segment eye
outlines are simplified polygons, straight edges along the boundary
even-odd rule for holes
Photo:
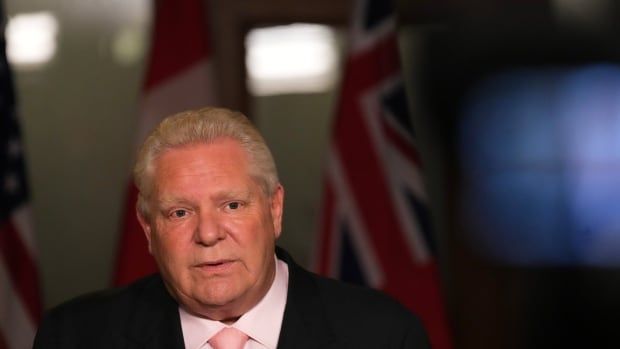
[[[170,215],[173,218],[182,218],[187,216],[189,212],[183,209],[178,209],[173,211],[172,211]]]
[[[228,204],[227,202],[226,208],[230,209],[231,210],[236,210],[238,209],[243,205],[239,202],[229,202]]]

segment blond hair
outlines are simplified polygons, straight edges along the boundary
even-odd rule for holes
[[[185,111],[165,118],[147,138],[139,150],[133,173],[135,183],[139,191],[137,205],[138,210],[144,217],[148,217],[149,212],[148,201],[153,191],[154,162],[157,157],[166,151],[174,148],[197,143],[204,143],[208,144],[219,138],[231,138],[237,141],[247,153],[250,164],[250,174],[261,186],[267,195],[272,196],[279,182],[276,167],[272,155],[263,138],[247,117],[241,113],[223,108],[206,107],[201,109]]]

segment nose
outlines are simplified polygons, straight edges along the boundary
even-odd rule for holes
[[[219,241],[224,239],[226,235],[225,231],[216,214],[208,212],[203,212],[199,215],[199,219],[194,236],[196,243],[205,246],[212,246],[218,243]]]

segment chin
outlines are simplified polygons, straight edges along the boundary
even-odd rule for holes
[[[205,307],[222,307],[233,304],[237,301],[242,298],[242,292],[239,292],[238,288],[232,285],[226,283],[224,284],[212,283],[192,293],[192,298],[198,303]]]

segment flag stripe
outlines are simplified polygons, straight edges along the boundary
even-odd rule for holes
[[[409,161],[409,158],[406,156],[391,144],[388,144],[388,154],[385,155],[386,165],[390,167],[389,171],[392,177],[397,177],[399,181],[411,191],[422,204],[427,204],[427,195],[424,186],[423,175],[422,177],[421,167]]]
[[[424,237],[424,243],[428,248],[431,252],[431,254],[436,255],[437,250],[436,248],[436,244],[433,237],[433,231],[430,222],[430,213],[426,205],[422,204],[408,189],[402,187],[403,194],[408,202],[407,203],[411,212],[411,216],[416,217],[420,229],[419,230]]]
[[[338,202],[337,213],[332,231],[336,232],[336,237],[334,238],[333,251],[342,250],[342,241],[340,225],[342,220],[346,220],[350,225],[351,238],[354,243],[355,248],[359,251],[358,255],[363,257],[358,260],[364,269],[364,277],[370,287],[382,287],[384,274],[379,256],[377,256],[373,247],[372,242],[369,238],[369,232],[364,224],[352,192],[346,179],[338,151],[333,148],[329,163],[330,180],[337,191]],[[340,269],[341,258],[334,258],[338,265],[334,264],[332,276],[337,277],[336,271]]]
[[[18,295],[25,305],[28,311],[31,320],[34,324],[39,320],[41,307],[38,296],[38,290],[37,269],[35,264],[28,252],[13,224],[9,222],[6,222],[0,226],[0,255],[4,264],[7,269],[10,279],[18,291]]]
[[[409,116],[409,113],[405,91],[402,79],[398,83],[393,86],[392,90],[381,102],[382,105],[386,113],[386,117],[394,127],[400,130],[405,136],[403,137],[411,140],[414,138],[415,134],[412,122]]]
[[[137,277],[155,272],[157,269],[155,262],[148,252],[147,241],[138,222],[135,209],[135,205],[137,198],[137,190],[131,182],[127,189],[126,207],[124,220],[125,224],[125,232],[122,237],[123,239],[120,244],[118,252],[116,273],[114,281],[115,285],[121,285],[126,284],[136,279]]]
[[[28,313],[26,307],[22,301],[17,290],[14,289],[7,270],[5,268],[4,264],[0,263],[0,335],[4,335],[4,341],[7,348],[12,349],[17,349],[30,348],[34,337],[36,324]]]
[[[325,186],[323,195],[324,201],[324,205],[322,206],[321,221],[321,231],[319,251],[326,251],[331,249],[333,234],[331,233],[335,217],[334,213],[335,211],[334,203],[335,205],[334,191],[330,181],[327,181]],[[320,256],[317,265],[318,270],[330,270],[331,260],[331,254],[323,253],[318,255]]]
[[[200,60],[209,55],[209,42],[206,33],[207,27],[205,19],[206,12],[203,5],[203,1],[195,1],[178,0],[174,1],[155,1],[156,7],[151,50],[149,72],[145,81],[145,91],[159,85],[164,81],[174,76],[186,68],[195,64]]]
[[[36,251],[34,239],[34,231],[32,225],[32,214],[31,210],[30,205],[22,205],[14,210],[12,214],[12,220],[18,233],[21,240],[25,245],[30,256],[36,256]]]
[[[343,82],[342,90],[358,90],[362,91],[372,87],[376,86],[378,80],[383,80],[385,76],[391,76],[401,73],[397,67],[393,67],[398,61],[398,57],[395,52],[387,52],[397,50],[397,44],[394,37],[386,37],[376,41],[376,46],[372,50],[363,55],[348,57],[347,64],[348,69]],[[383,70],[374,68],[378,61],[387,66]],[[348,72],[361,71],[365,74],[352,74]],[[348,103],[341,101],[341,108]],[[349,97],[354,97],[354,94]],[[339,113],[339,115],[346,115]]]
[[[382,125],[385,132],[386,138],[390,141],[393,146],[397,147],[399,152],[406,156],[412,164],[417,165],[419,168],[422,165],[421,160],[416,148],[406,139],[393,129],[393,127],[382,119]]]

